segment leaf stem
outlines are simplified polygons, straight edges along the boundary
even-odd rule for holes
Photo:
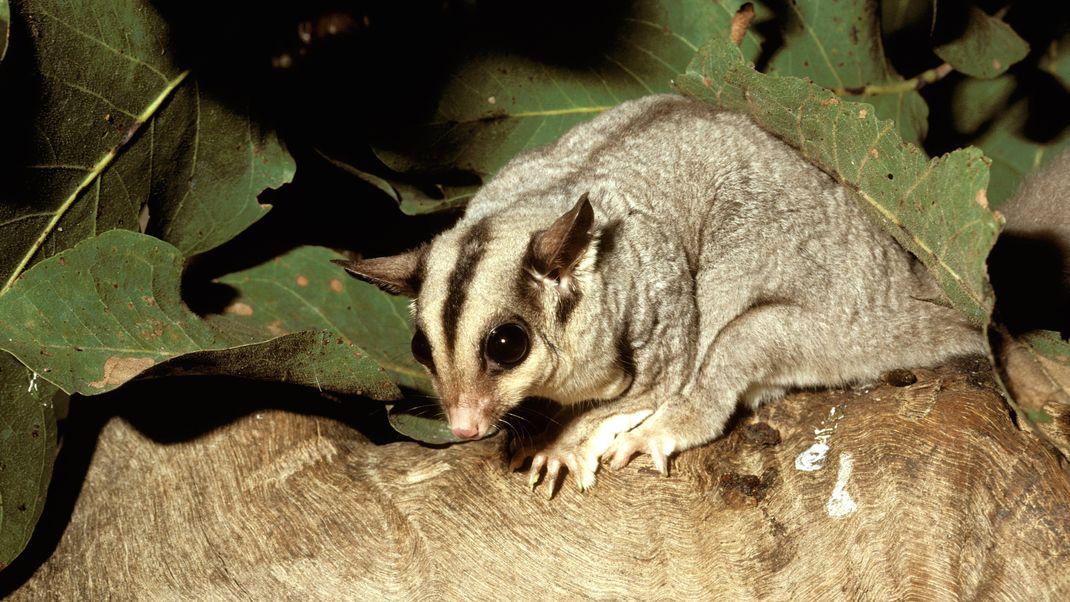
[[[926,85],[939,81],[952,71],[951,65],[945,62],[937,67],[928,70],[911,79],[885,84],[874,84],[858,87],[835,87],[830,90],[838,96],[873,96],[899,94],[919,89]]]
[[[54,212],[52,217],[4,284],[0,291],[0,295],[6,293],[26,269],[33,258],[56,228],[63,217],[84,190],[92,184],[131,141],[142,126],[150,120],[177,87],[179,87],[189,74],[189,70],[184,70],[176,76],[136,118],[120,142],[106,153],[93,167],[82,181]]]

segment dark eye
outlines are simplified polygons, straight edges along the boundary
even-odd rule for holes
[[[510,368],[522,362],[527,356],[529,349],[529,338],[525,328],[518,323],[507,323],[495,327],[487,336],[484,347],[484,354],[487,360],[502,368]]]
[[[431,370],[434,370],[433,362],[430,344],[426,336],[422,330],[417,329],[412,339],[411,346],[412,353],[416,360]]]

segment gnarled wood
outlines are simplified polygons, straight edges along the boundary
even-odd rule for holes
[[[523,474],[506,472],[501,437],[437,450],[410,444],[372,445],[344,425],[325,419],[274,412],[245,417],[192,442],[158,445],[118,419],[106,425],[82,493],[58,550],[14,596],[13,600],[122,598],[159,600],[516,599],[707,599],[856,600],[951,599],[1070,600],[1070,479],[1053,453],[1013,425],[985,367],[963,364],[950,367],[898,375],[868,391],[809,392],[793,395],[745,419],[720,441],[678,457],[669,479],[655,474],[644,456],[620,472],[600,471],[598,486],[581,495],[570,481],[552,501],[527,491]],[[822,440],[829,447],[823,468],[806,472],[795,467],[800,453]]]

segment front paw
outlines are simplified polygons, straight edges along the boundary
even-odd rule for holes
[[[668,476],[669,471],[668,464],[669,458],[682,447],[679,439],[671,430],[660,425],[660,421],[651,420],[633,430],[622,434],[615,438],[604,453],[603,458],[608,462],[610,469],[617,470],[624,467],[636,453],[645,453],[649,455],[656,469],[664,475]]]
[[[652,414],[652,410],[644,409],[639,411],[612,415],[600,421],[586,420],[582,417],[569,425],[553,440],[544,444],[520,447],[514,454],[511,464],[514,470],[520,467],[527,458],[531,458],[531,465],[528,471],[528,485],[533,491],[541,481],[546,484],[547,495],[553,497],[562,466],[572,474],[580,491],[584,491],[594,486],[600,459],[618,436],[632,429]]]

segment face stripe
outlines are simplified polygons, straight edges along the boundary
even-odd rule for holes
[[[456,346],[457,330],[463,306],[467,296],[467,290],[477,266],[484,254],[488,235],[488,229],[485,221],[479,221],[471,227],[462,240],[460,246],[460,251],[457,262],[449,278],[446,301],[443,306],[442,321],[445,333],[447,349],[451,355]]]
[[[579,289],[570,292],[566,292],[560,296],[557,302],[555,315],[558,325],[562,326],[566,325],[573,312],[579,303],[582,293]]]

